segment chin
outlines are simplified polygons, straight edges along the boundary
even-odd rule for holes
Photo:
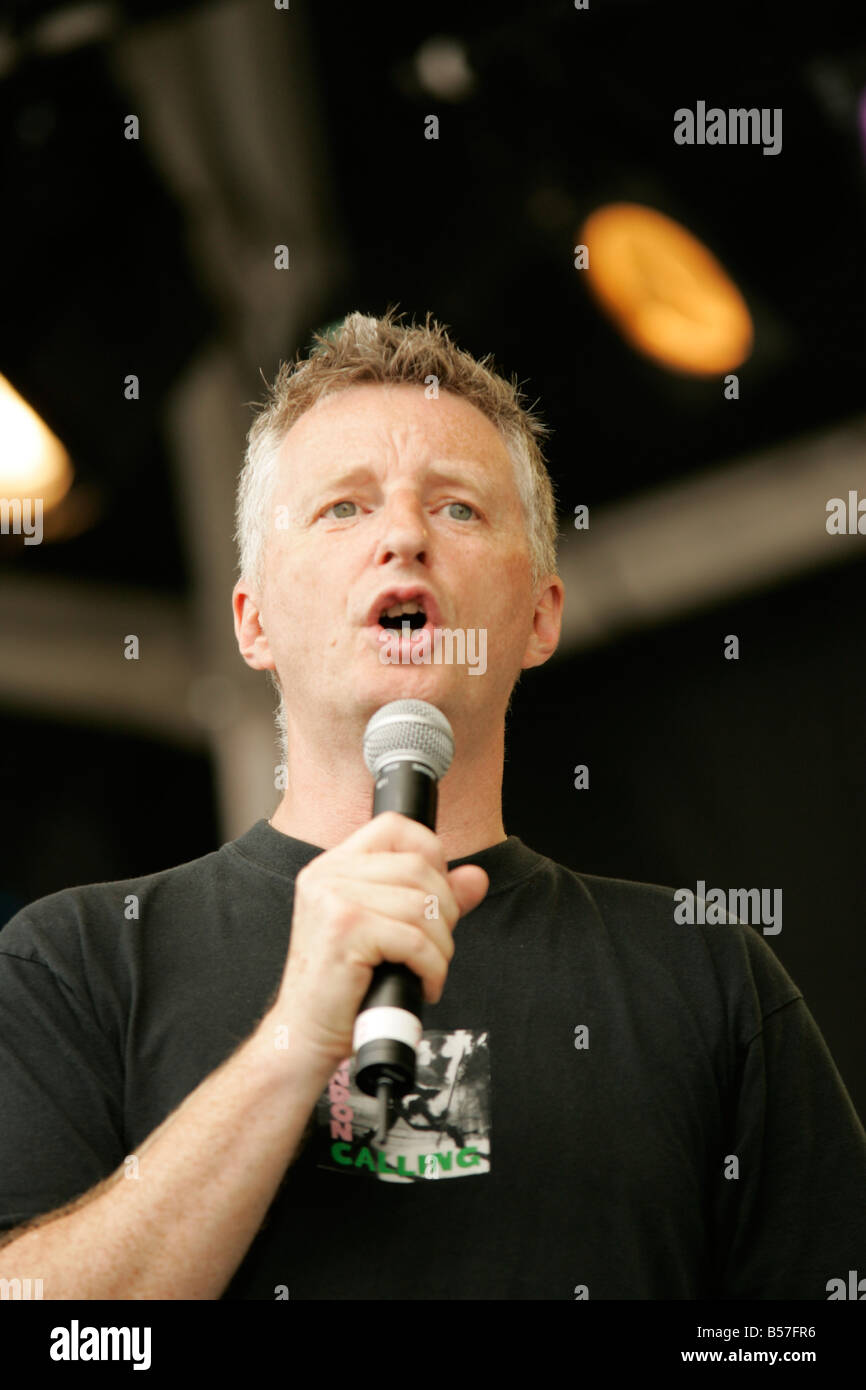
[[[365,689],[379,697],[382,703],[407,698],[425,700],[435,705],[453,696],[453,682],[441,679],[441,674],[422,667],[394,667],[383,666],[381,676],[371,681],[363,681]]]

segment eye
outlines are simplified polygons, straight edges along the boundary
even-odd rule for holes
[[[477,515],[474,508],[464,502],[456,501],[447,504],[448,508],[461,507],[474,515]],[[468,518],[452,518],[455,519],[470,519]]]
[[[323,514],[326,516],[329,512],[334,511],[338,508],[343,507],[355,507],[358,505],[351,500],[345,499],[329,506]],[[349,519],[349,515],[343,514],[342,516],[338,516],[337,519]]]

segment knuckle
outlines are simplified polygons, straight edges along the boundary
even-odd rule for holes
[[[357,904],[345,898],[335,890],[325,890],[321,896],[320,904],[324,919],[335,931],[345,931],[355,926],[361,917],[361,909]]]
[[[410,933],[410,955],[416,956],[423,952],[428,942],[427,935],[423,927],[417,924],[408,924],[408,929]]]
[[[322,876],[321,870],[315,860],[300,869],[295,877],[295,892],[300,891],[301,895],[313,900],[321,893],[325,881]]]
[[[423,879],[426,875],[429,867],[427,861],[423,855],[417,851],[413,851],[408,856],[408,861],[407,866],[413,877],[417,879]]]

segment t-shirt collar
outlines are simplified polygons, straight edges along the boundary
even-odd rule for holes
[[[323,848],[298,839],[275,829],[264,817],[229,845],[249,860],[291,879],[309,862],[323,852]],[[450,870],[464,864],[477,864],[487,872],[491,883],[487,897],[510,888],[539,869],[546,862],[545,858],[529,848],[517,836],[509,835],[505,840],[476,852],[447,862]]]

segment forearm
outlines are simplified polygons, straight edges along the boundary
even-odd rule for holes
[[[248,1041],[192,1092],[137,1151],[138,1175],[126,1177],[125,1167],[67,1209],[24,1231],[0,1249],[0,1278],[42,1278],[44,1299],[217,1299],[222,1295],[261,1225],[286,1170],[296,1156],[310,1116],[328,1076],[303,1053],[275,1048],[276,1020],[268,1014]]]

